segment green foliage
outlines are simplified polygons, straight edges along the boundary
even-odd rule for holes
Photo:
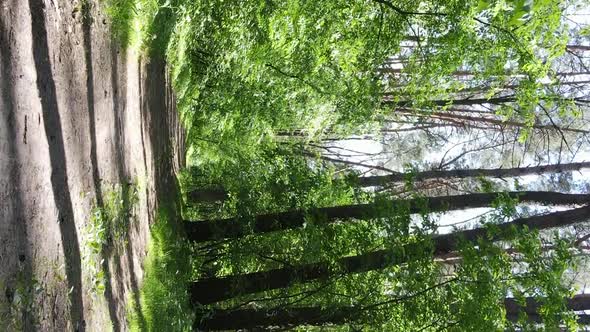
[[[572,240],[562,237],[555,234],[551,237],[557,240],[552,244],[553,249],[549,254],[545,248],[547,242],[540,240],[538,232],[531,232],[525,228],[516,245],[523,258],[519,267],[527,270],[519,279],[521,288],[515,291],[517,297],[528,294],[538,297],[541,304],[539,312],[544,319],[546,330],[557,330],[563,321],[568,330],[577,330],[576,316],[566,308],[566,299],[574,294],[574,290],[571,286],[571,277],[567,277],[568,272],[576,269],[577,261],[572,254]]]
[[[257,214],[288,210],[303,209],[349,204],[355,201],[363,200],[362,196],[368,196],[361,192],[357,192],[346,179],[337,177],[333,168],[311,162],[294,148],[268,148],[259,150],[256,154],[243,155],[231,161],[220,163],[208,161],[202,163],[197,167],[193,167],[181,174],[181,182],[184,193],[197,188],[222,187],[228,192],[229,198],[216,210],[217,216],[239,216],[246,220]]]
[[[138,48],[149,56],[153,56],[157,55],[162,56],[165,52],[171,32],[175,24],[175,17],[173,9],[176,5],[174,1],[154,0],[100,0],[104,3],[106,12],[109,16],[113,36],[123,47]]]
[[[191,142],[195,142],[198,155],[203,148],[198,142],[217,142],[234,148],[251,147],[271,138],[276,131],[307,128],[312,136],[338,120],[340,114],[355,112],[372,113],[376,102],[375,93],[376,84],[368,71],[373,64],[372,59],[367,59],[369,51],[362,38],[369,32],[377,33],[376,15],[363,15],[363,5],[335,1],[319,6],[304,2],[257,2],[221,3],[204,1],[191,3],[183,9],[168,52],[172,73],[179,99],[179,108],[191,130]],[[241,8],[236,11],[224,11],[223,7]]]
[[[299,130],[310,140],[327,134],[340,135],[360,132],[390,113],[391,104],[383,101],[386,94],[393,103],[416,107],[431,106],[433,101],[449,100],[449,107],[456,93],[483,86],[490,87],[488,98],[497,97],[494,89],[504,85],[512,77],[521,77],[512,102],[497,111],[508,119],[518,117],[529,125],[533,124],[535,107],[541,102],[555,99],[557,104],[567,103],[543,88],[543,81],[554,79],[550,68],[564,51],[566,41],[562,19],[562,5],[557,1],[517,2],[472,0],[412,2],[382,1],[327,1],[320,6],[306,1],[266,1],[106,0],[117,34],[128,40],[128,31],[138,30],[143,44],[151,52],[166,53],[178,99],[178,106],[188,130],[189,160],[206,159],[221,161],[255,153],[258,148],[281,141],[277,135]],[[406,64],[400,77],[380,73],[383,65],[391,56],[400,56]],[[471,70],[475,76],[469,82],[453,75],[458,70]],[[409,53],[403,46],[413,39],[417,46]],[[526,139],[528,131],[522,130],[522,140]]]
[[[82,267],[90,285],[90,292],[93,296],[97,294],[102,295],[105,289],[106,276],[102,266],[105,255],[106,248],[116,248],[127,242],[127,234],[130,224],[136,219],[133,213],[134,207],[138,201],[138,193],[136,184],[125,184],[115,185],[111,188],[105,191],[103,199],[103,206],[96,206],[91,209],[90,219],[83,230],[82,239]]]
[[[358,309],[348,327],[360,326],[368,330],[404,330],[495,331],[528,325],[525,319],[507,323],[502,303],[508,295],[536,297],[543,301],[541,316],[549,330],[561,324],[575,327],[562,299],[572,291],[563,279],[574,263],[565,241],[556,236],[554,250],[541,251],[543,235],[515,230],[498,235],[495,225],[515,216],[517,201],[503,194],[493,203],[496,212],[482,221],[490,234],[474,243],[463,243],[452,266],[433,253],[436,224],[425,205],[418,217],[411,216],[408,204],[392,204],[388,194],[376,194],[354,187],[356,173],[345,176],[306,149],[322,138],[364,133],[399,107],[444,111],[459,94],[484,86],[490,88],[483,98],[507,98],[495,111],[507,119],[518,118],[526,125],[520,133],[521,142],[528,139],[538,105],[557,106],[565,118],[575,112],[572,104],[545,88],[543,82],[553,79],[552,66],[565,47],[561,6],[558,1],[449,0],[445,1],[325,1],[320,5],[311,1],[159,0],[111,1],[112,7],[122,9],[112,16],[116,25],[131,27],[131,7],[137,16],[143,45],[152,55],[165,53],[187,135],[189,168],[180,175],[184,194],[194,189],[223,188],[228,194],[227,200],[183,209],[184,219],[208,219],[234,217],[241,225],[250,225],[256,215],[289,210],[305,210],[304,228],[190,247],[177,236],[172,208],[161,211],[155,225],[139,303],[133,304],[131,323],[134,329],[189,331],[194,316],[188,303],[187,286],[191,279],[232,275],[326,261],[333,278],[231,299],[216,305],[222,308],[239,308],[251,305],[260,308],[315,306],[323,308],[351,307]],[[379,217],[324,225],[325,217],[314,208],[373,202]],[[382,270],[347,275],[338,262],[342,257],[365,254],[377,250],[387,250],[388,256]],[[398,75],[388,74],[384,62],[395,55],[407,63]],[[513,95],[499,95],[497,89],[516,77],[520,79]],[[408,171],[404,182],[411,197],[418,198],[413,171]],[[481,178],[478,186],[486,193],[497,189],[497,184]],[[473,79],[463,81],[454,74],[462,69],[473,73]],[[199,319],[216,307],[197,307]],[[505,248],[515,246],[519,254],[509,255]],[[418,45],[406,51],[409,38]],[[503,242],[489,241],[502,235]],[[92,232],[101,235],[101,226]],[[395,263],[402,256],[404,264]]]
[[[278,149],[260,151],[256,158],[241,158],[235,163],[225,163],[223,169],[214,163],[187,170],[180,177],[183,191],[211,186],[221,186],[228,192],[229,198],[213,207],[201,206],[185,209],[184,214],[187,219],[196,219],[230,217],[237,217],[240,222],[247,225],[252,221],[254,216],[265,213],[343,205],[367,201],[370,196],[354,189],[346,179],[337,178],[332,168],[312,164],[302,156],[295,155],[289,150]],[[284,257],[293,263],[305,262],[320,257],[335,257],[339,254],[352,253],[349,247],[352,235],[366,242],[369,238],[368,229],[340,227],[326,229],[314,225],[322,215],[314,215],[311,211],[304,229],[292,231],[278,237],[274,235],[245,238],[223,246],[223,251],[227,258],[215,260],[214,264],[200,269],[202,273],[216,273],[222,275],[255,270],[263,267],[268,268],[277,266],[277,261],[260,257],[274,252],[278,252],[278,261]]]
[[[181,232],[178,228],[175,211],[176,207],[169,205],[161,207],[158,211],[156,222],[152,227],[147,258],[144,264],[145,275],[139,294],[140,302],[131,301],[128,310],[128,319],[132,331],[191,331],[194,317],[187,290],[191,275],[191,267],[190,248],[185,240],[180,236]]]
[[[239,266],[233,273],[248,272],[264,266],[263,270],[300,263],[334,259],[342,256],[358,254],[378,248],[387,248],[392,251],[392,257],[413,257],[408,263],[390,266],[378,271],[356,274],[334,274],[334,278],[311,283],[295,285],[289,288],[236,298],[218,305],[225,308],[237,308],[250,305],[271,310],[275,308],[317,306],[323,308],[354,307],[353,321],[334,330],[358,327],[368,330],[418,330],[435,331],[441,329],[452,331],[494,331],[531,326],[525,315],[518,322],[507,322],[502,301],[507,297],[534,297],[541,303],[541,315],[547,331],[563,323],[575,331],[575,321],[565,306],[565,301],[572,291],[568,278],[568,270],[576,266],[571,250],[571,242],[556,235],[544,236],[524,229],[500,242],[492,243],[485,237],[474,243],[463,243],[457,255],[459,261],[451,264],[438,261],[432,257],[430,231],[426,230],[422,236],[418,231],[412,234],[398,232],[394,238],[372,237],[369,228],[361,229],[365,239],[354,238],[351,226],[323,228],[313,240],[321,242],[316,251],[312,243],[306,242],[300,258],[284,238],[294,236],[288,233],[272,237],[273,241],[266,242],[266,246],[257,248],[251,244],[252,240],[243,240],[237,245],[247,252],[255,251],[273,259],[274,266],[263,263]],[[423,249],[415,252],[399,252],[400,248],[406,243],[420,243]],[[244,256],[234,256],[229,254],[217,262],[236,259],[243,263]],[[543,243],[550,240],[557,245],[555,250],[546,250]],[[510,243],[519,253],[513,254],[506,250]],[[349,248],[359,246],[357,250],[346,252],[342,248]],[[504,218],[501,208],[497,212],[499,220]],[[335,265],[331,268],[337,273],[339,266]],[[314,229],[303,232],[308,236]],[[302,330],[315,330],[309,326]],[[396,218],[404,217],[402,211]]]
[[[137,0],[103,0],[103,2],[106,6],[106,11],[109,16],[112,30],[114,37],[119,43],[125,47],[134,45],[134,35],[138,33],[134,24],[136,10]]]

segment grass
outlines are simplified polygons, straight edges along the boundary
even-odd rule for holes
[[[156,222],[152,227],[148,255],[145,261],[145,276],[139,293],[140,303],[130,301],[128,309],[128,319],[132,331],[191,331],[194,318],[194,312],[190,302],[188,291],[188,284],[190,280],[192,271],[191,267],[190,248],[187,242],[181,238],[177,223],[174,205],[162,206],[158,211]]]
[[[112,31],[115,39],[125,46],[132,45],[132,41],[136,39],[138,32],[134,23],[137,10],[136,7],[136,0],[104,0],[106,7],[106,11],[111,21]]]
[[[174,23],[176,19],[174,7],[175,1],[167,0],[102,0],[106,8],[106,12],[110,18],[110,22],[114,38],[125,48],[138,49],[149,55],[164,55],[167,48],[168,41],[174,27]]]
[[[82,236],[82,265],[85,277],[90,286],[89,290],[92,295],[100,295],[104,294],[106,279],[105,271],[102,268],[106,250],[110,248],[115,249],[125,244],[127,240],[127,235],[130,223],[134,221],[135,217],[133,213],[134,207],[138,201],[138,190],[136,184],[121,184],[114,186],[105,192],[103,199],[103,206],[96,205],[92,208],[90,219],[83,231]]]

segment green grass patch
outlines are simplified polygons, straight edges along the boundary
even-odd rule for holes
[[[115,185],[105,191],[101,207],[97,202],[91,211],[90,219],[83,231],[82,236],[82,260],[86,278],[90,286],[89,290],[92,295],[98,294],[102,295],[105,289],[106,277],[105,272],[102,267],[105,251],[109,248],[115,249],[126,244],[128,232],[130,224],[136,220],[134,213],[134,208],[138,201],[138,192],[137,185],[132,183]]]
[[[181,232],[177,228],[175,208],[171,205],[159,208],[156,222],[152,227],[148,255],[145,261],[145,276],[139,294],[140,302],[130,301],[128,311],[128,319],[132,331],[192,331],[194,316],[188,292],[188,284],[190,280],[192,271],[189,244],[180,236]]]
[[[106,4],[106,11],[110,18],[112,31],[115,38],[124,46],[129,46],[133,44],[131,41],[138,37],[135,22],[137,10],[137,0],[103,0]]]
[[[128,48],[137,49],[150,55],[157,53],[163,55],[167,47],[168,41],[175,25],[175,1],[153,0],[102,0],[105,6],[106,13],[109,17],[113,36],[123,47]]]

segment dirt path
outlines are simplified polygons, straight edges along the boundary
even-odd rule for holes
[[[0,326],[9,330],[82,331],[127,330],[125,315],[130,299],[135,299],[142,279],[142,267],[150,225],[153,221],[159,198],[175,194],[174,173],[182,164],[182,133],[173,109],[174,101],[162,61],[140,62],[136,54],[121,49],[111,38],[110,28],[98,2],[91,0],[90,13],[84,13],[78,0],[0,0]],[[138,201],[133,208],[134,222],[129,224],[123,244],[104,251],[105,261],[101,266],[108,274],[104,295],[95,293],[87,277],[88,266],[82,265],[85,247],[84,236],[93,206],[102,206],[111,185],[138,182]]]

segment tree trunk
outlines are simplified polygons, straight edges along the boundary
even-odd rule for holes
[[[579,170],[585,168],[590,168],[590,162],[581,162],[579,163],[557,164],[530,167],[497,169],[469,169],[439,170],[424,171],[415,173],[413,177],[416,181],[420,181],[432,179],[465,178],[482,176],[483,177],[501,178],[508,177],[515,177],[534,174],[553,173],[559,173]],[[367,176],[358,178],[358,184],[363,187],[380,186],[389,183],[401,182],[405,180],[407,175],[401,172],[392,174],[380,176]]]
[[[228,198],[228,193],[221,187],[214,187],[216,188],[200,189],[191,191],[187,193],[187,197],[189,202],[194,203],[214,203],[223,201]]]
[[[218,278],[210,278],[193,282],[190,287],[191,298],[194,303],[208,304],[238,296],[287,287],[298,282],[303,283],[318,280],[326,280],[338,274],[358,273],[381,269],[390,266],[403,264],[413,259],[412,255],[419,255],[429,248],[422,243],[413,243],[405,246],[399,250],[380,250],[360,255],[341,258],[336,261],[340,271],[333,271],[334,262],[320,262],[287,267],[264,271]],[[497,225],[498,232],[506,231],[513,226],[521,227],[526,226],[530,229],[538,230],[556,227],[562,227],[590,219],[590,205],[584,207],[542,215],[517,219],[509,223]],[[464,240],[472,242],[487,235],[487,231],[484,227],[462,231],[433,237],[434,255],[441,255],[449,253],[456,249],[459,241]]]
[[[512,103],[516,102],[516,98],[511,96],[505,96],[507,97],[485,98],[474,98],[470,99],[466,98],[462,99],[436,100],[430,100],[429,102],[434,105],[440,106],[461,105],[471,106],[474,105],[483,105],[490,104],[499,105],[508,103]],[[407,100],[397,101],[388,100],[389,95],[386,95],[383,104],[399,107],[404,107],[411,106],[412,102]],[[558,98],[547,98],[551,100]]]
[[[386,217],[376,204],[361,204],[313,209],[307,211],[300,210],[268,214],[256,216],[254,220],[249,226],[237,218],[199,221],[187,221],[183,223],[189,240],[199,242],[229,238],[237,238],[251,234],[260,234],[277,231],[300,228],[304,225],[306,215],[320,215],[324,217],[319,219],[328,224],[341,219],[366,219]],[[400,206],[407,206],[412,214],[419,213],[426,209],[430,212],[436,212],[471,208],[490,207],[501,193],[481,193],[461,195],[433,197],[422,199],[392,200],[388,203],[393,207]],[[584,204],[590,202],[590,195],[580,194],[567,194],[555,192],[533,191],[507,192],[510,197],[517,198],[522,202],[532,202],[551,205],[561,205]]]
[[[515,96],[505,96],[504,97],[486,98],[471,98],[439,100],[432,100],[428,101],[433,105],[440,106],[462,105],[466,106],[483,105],[500,105],[518,102]],[[409,100],[394,101],[392,98],[393,94],[385,94],[382,103],[388,105],[395,107],[408,107],[413,105],[413,101]],[[547,101],[557,101],[562,100],[582,102],[588,102],[584,97],[568,98],[550,96],[541,98],[540,100]],[[569,76],[579,74],[577,73],[565,73]]]
[[[464,123],[468,127],[470,122],[481,123],[486,123],[502,127],[506,126],[513,127],[526,128],[528,127],[541,130],[551,130],[573,132],[581,134],[586,134],[590,133],[589,131],[581,129],[562,127],[551,124],[538,124],[528,125],[522,122],[497,119],[493,118],[479,116],[477,117],[453,113],[452,111],[440,112],[424,112],[408,109],[401,108],[396,110],[396,112],[412,116],[419,117],[437,119],[443,121],[452,121],[460,124]]]
[[[301,325],[323,325],[327,323],[338,324],[342,324],[354,319],[357,315],[353,307],[345,308],[323,309],[319,307],[299,307],[295,308],[274,310],[254,309],[222,310],[215,310],[212,315],[205,318],[200,321],[196,321],[194,325],[194,330],[198,331],[221,330],[232,330],[276,327],[293,327]]]
[[[301,307],[281,309],[245,309],[229,310],[217,309],[209,316],[195,323],[195,330],[230,330],[256,328],[266,328],[274,326],[283,327],[293,327],[303,325],[312,325],[319,326],[327,324],[339,325],[359,319],[365,308],[360,307],[340,307],[332,308],[310,307]],[[527,315],[529,321],[536,322],[541,322],[541,317],[539,313],[539,302],[533,298],[526,298],[526,307],[519,306],[514,299],[510,298],[504,301],[506,312],[506,318],[510,321],[516,322],[520,312],[524,311]],[[590,309],[590,294],[582,294],[568,300],[568,309],[574,311],[581,311]],[[579,323],[587,324],[590,319],[589,315],[578,315]]]

